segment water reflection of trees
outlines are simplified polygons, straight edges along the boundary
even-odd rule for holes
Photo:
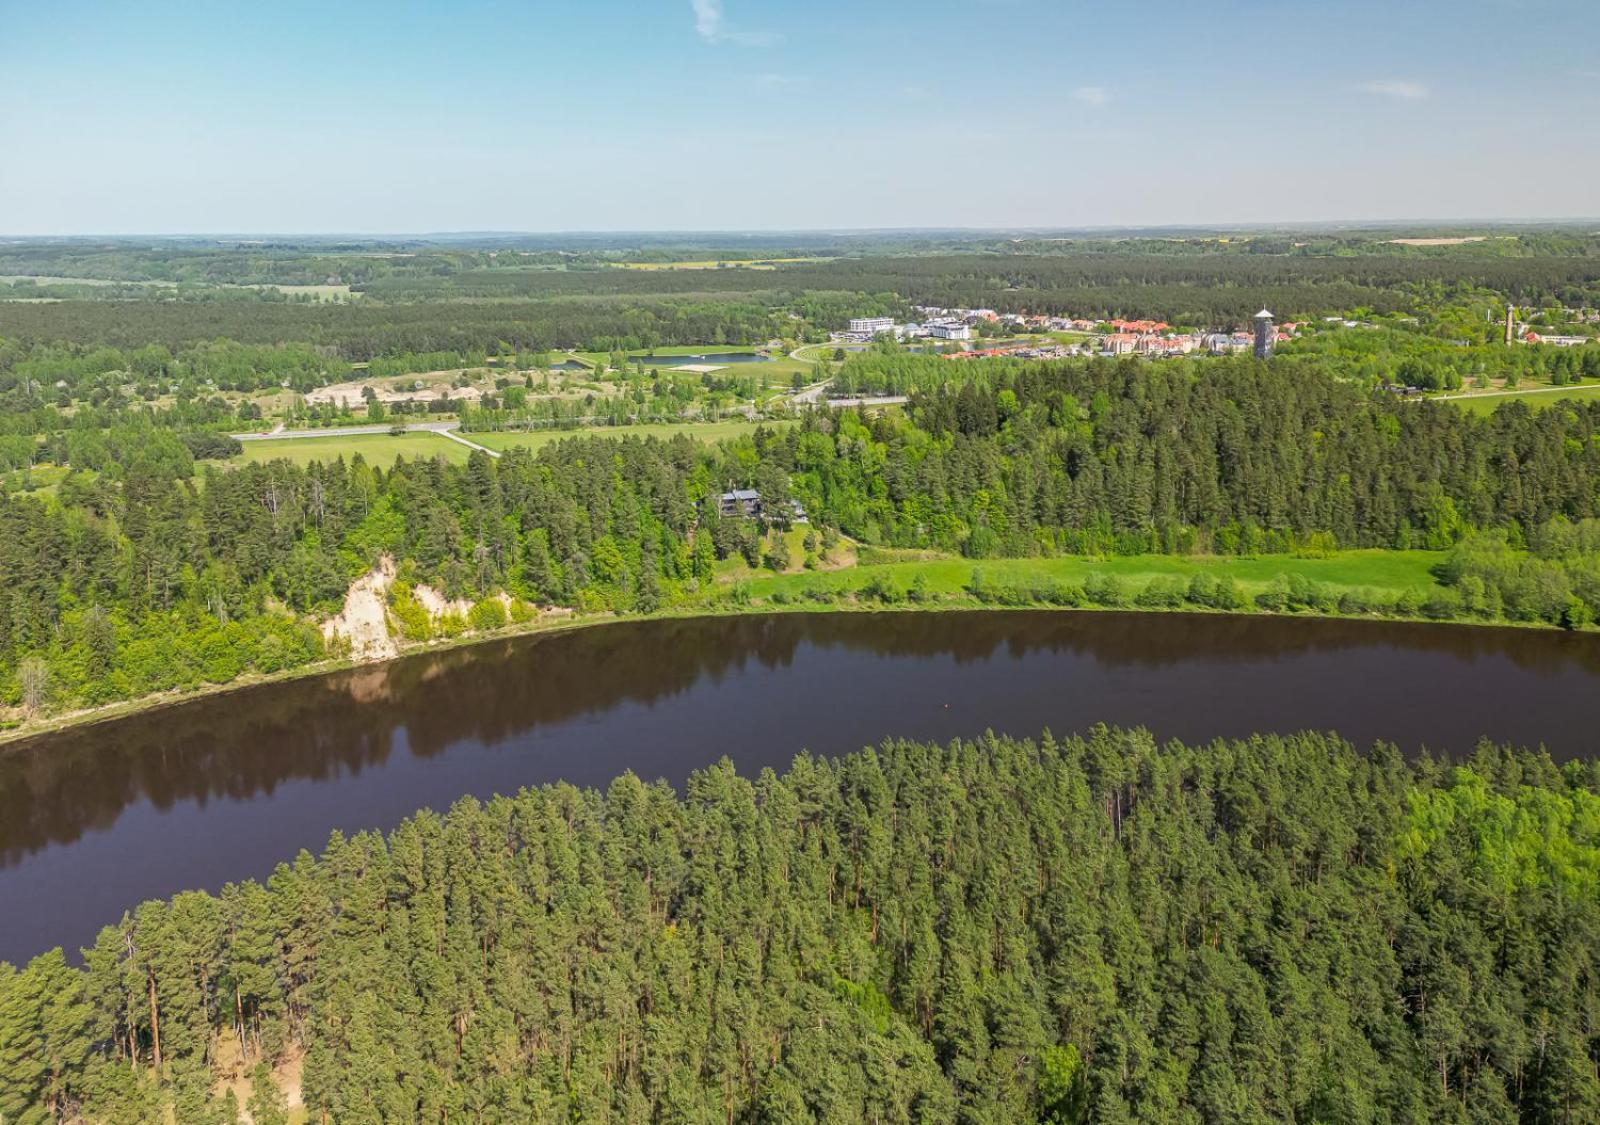
[[[8,865],[49,842],[70,842],[87,830],[110,825],[127,805],[144,799],[163,809],[179,802],[269,795],[281,782],[353,775],[386,761],[402,736],[411,753],[428,757],[464,740],[492,743],[629,702],[649,704],[756,665],[769,669],[789,667],[802,645],[837,646],[889,658],[945,656],[964,664],[1042,652],[1079,654],[1106,666],[1167,666],[1187,661],[1230,662],[1378,647],[1467,658],[1499,658],[1536,675],[1579,669],[1600,675],[1600,645],[1594,638],[1542,632],[1381,623],[1174,614],[965,612],[957,614],[818,614],[629,622],[568,633],[501,641],[305,680],[256,687],[36,739],[0,757],[0,861]]]

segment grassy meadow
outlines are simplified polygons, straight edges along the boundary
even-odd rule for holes
[[[426,431],[413,431],[400,435],[378,434],[335,435],[325,437],[291,438],[242,442],[244,461],[255,462],[285,459],[302,466],[314,461],[329,462],[341,456],[347,459],[358,453],[370,464],[388,466],[397,458],[430,457],[442,455],[452,462],[464,463],[472,450],[448,438]]]
[[[752,433],[760,424],[773,427],[791,424],[780,421],[762,423],[742,420],[726,420],[717,422],[645,424],[628,426],[597,426],[574,429],[551,429],[534,431],[494,432],[463,434],[468,440],[497,451],[519,448],[537,449],[552,442],[574,437],[655,437],[665,439],[680,433],[687,434],[707,445]],[[470,451],[451,441],[465,454]]]
[[[1536,387],[1523,390],[1477,394],[1449,398],[1444,400],[1477,414],[1488,415],[1505,402],[1516,401],[1524,402],[1530,409],[1541,409],[1564,401],[1600,399],[1600,384],[1587,384],[1562,387]]]
[[[981,571],[986,581],[1003,585],[1023,585],[1036,582],[1081,583],[1091,575],[1112,575],[1124,581],[1133,593],[1157,578],[1176,577],[1186,580],[1200,573],[1233,579],[1248,597],[1265,591],[1279,575],[1299,575],[1328,587],[1367,590],[1392,597],[1410,589],[1426,593],[1437,585],[1431,571],[1444,557],[1444,552],[1363,550],[1343,551],[1324,557],[1265,556],[1248,558],[1208,556],[1069,557],[977,560],[862,549],[858,565],[835,570],[797,571],[781,574],[748,571],[741,566],[727,577],[744,582],[751,598],[769,598],[778,593],[795,597],[812,588],[842,593],[857,590],[880,574],[903,590],[920,577],[932,595],[961,594],[975,571]],[[797,564],[803,556],[791,542],[791,553]]]

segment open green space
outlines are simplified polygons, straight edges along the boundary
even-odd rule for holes
[[[1524,390],[1453,397],[1443,400],[1477,414],[1488,415],[1505,402],[1516,401],[1524,402],[1530,409],[1541,409],[1563,401],[1600,399],[1600,383],[1552,388],[1531,388]]]
[[[396,457],[405,458],[443,456],[451,462],[464,463],[472,450],[457,442],[434,433],[423,431],[414,431],[399,435],[377,434],[335,435],[326,437],[277,439],[242,442],[245,461],[258,462],[286,459],[301,467],[315,461],[327,463],[341,456],[348,459],[358,453],[370,464],[390,465]]]
[[[25,469],[16,469],[0,474],[0,491],[40,494],[52,494],[71,471],[69,467],[50,464],[38,464]]]
[[[864,552],[864,565],[839,570],[760,575],[747,580],[751,597],[769,597],[779,592],[794,596],[808,589],[857,590],[880,574],[903,588],[921,576],[931,594],[955,594],[965,589],[975,570],[982,572],[986,581],[1006,586],[1044,582],[1081,583],[1091,575],[1111,575],[1125,581],[1134,592],[1153,579],[1165,577],[1191,578],[1196,574],[1233,578],[1248,596],[1265,591],[1279,575],[1299,575],[1326,586],[1369,590],[1393,596],[1412,588],[1423,592],[1437,585],[1431,571],[1444,557],[1444,552],[1418,551],[1352,550],[1325,557],[1266,556],[1252,557],[1193,556],[1067,557],[1011,559],[924,558],[875,563],[888,552]]]
[[[552,442],[574,437],[655,437],[665,439],[680,433],[687,434],[707,445],[751,433],[761,424],[771,427],[789,424],[785,422],[751,422],[743,420],[724,421],[697,423],[649,424],[618,427],[587,427],[576,429],[551,429],[535,431],[490,432],[463,434],[468,440],[498,451],[519,448],[537,449]],[[469,452],[457,443],[449,442],[464,454]]]
[[[848,354],[867,350],[867,345],[854,343],[844,345],[830,341],[823,343],[806,344],[794,350],[793,356],[796,360],[808,364],[823,361],[833,361],[835,351],[842,349]]]

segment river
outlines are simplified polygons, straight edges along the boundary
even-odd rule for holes
[[[487,643],[309,679],[264,685],[40,737],[0,751],[0,958],[19,962],[57,943],[74,950],[140,900],[268,874],[303,848],[318,851],[331,831],[388,828],[420,807],[443,808],[465,793],[483,797],[557,780],[601,787],[623,770],[680,784],[692,770],[728,755],[744,773],[785,766],[796,752],[844,753],[892,736],[942,740],[994,730],[1024,736],[1079,731],[1094,723],[1147,727],[1159,737],[1204,740],[1259,731],[1336,730],[1361,745],[1387,739],[1407,750],[1469,751],[1479,737],[1546,747],[1559,759],[1591,754],[1600,702],[1600,637],[1541,631],[1266,617],[974,611],[949,613],[811,614],[635,621]]]

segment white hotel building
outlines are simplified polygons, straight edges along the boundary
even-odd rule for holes
[[[867,318],[852,318],[849,322],[849,333],[854,334],[862,334],[870,337],[885,333],[892,333],[895,329],[895,323],[891,317],[871,317]]]

